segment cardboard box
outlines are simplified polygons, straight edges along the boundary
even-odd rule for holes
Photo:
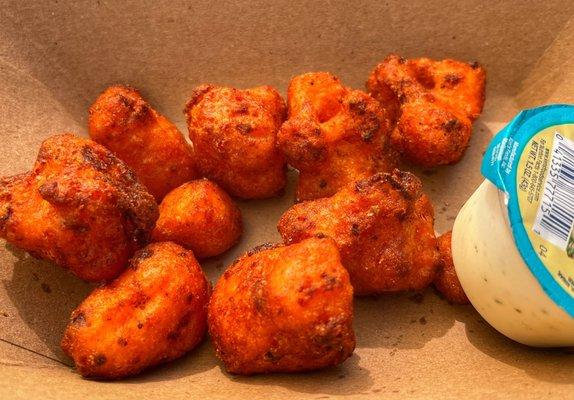
[[[439,233],[449,229],[460,207],[481,181],[478,165],[490,137],[519,109],[550,102],[574,102],[574,2],[569,0],[484,2],[479,0],[395,1],[196,1],[117,2],[100,0],[72,2],[52,1],[36,2],[2,1],[0,11],[0,176],[26,171],[35,158],[39,143],[50,134],[68,131],[86,135],[87,108],[103,88],[118,81],[138,87],[154,106],[186,131],[182,109],[194,86],[209,82],[244,87],[270,83],[284,93],[291,76],[316,69],[334,72],[347,85],[362,89],[371,69],[389,53],[480,61],[488,70],[488,89],[485,113],[476,123],[470,149],[460,164],[431,171],[417,171],[434,203]],[[208,340],[182,359],[127,380],[107,384],[83,379],[73,371],[58,345],[70,312],[92,288],[50,263],[38,261],[3,242],[0,252],[0,398],[121,398],[126,399],[159,398],[305,398],[324,399],[336,396],[386,398],[573,398],[574,357],[566,350],[535,350],[512,342],[490,328],[471,307],[450,306],[429,289],[421,297],[409,294],[356,299],[357,348],[353,357],[339,367],[308,374],[237,377],[224,374]],[[285,197],[241,204],[247,225],[241,244],[224,256],[203,265],[212,282],[236,256],[257,244],[280,239],[274,227],[278,218],[293,202],[293,178]]]

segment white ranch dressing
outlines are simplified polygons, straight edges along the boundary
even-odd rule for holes
[[[505,335],[519,342],[534,346],[574,346],[574,105],[549,105],[521,112],[494,137],[485,154],[481,170],[486,179],[464,206],[455,221],[452,237],[452,252],[456,271],[464,291],[479,313],[495,328]]]
[[[473,305],[485,320],[504,335],[516,341],[527,345],[543,347],[566,346],[574,346],[574,319],[551,299],[534,276],[518,251],[508,221],[507,212],[503,194],[490,181],[484,181],[464,206],[456,218],[452,234],[452,255],[458,277],[467,296]]]

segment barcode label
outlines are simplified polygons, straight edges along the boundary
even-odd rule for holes
[[[574,218],[574,142],[562,136],[559,132],[555,132],[551,160],[548,166],[549,170],[544,187],[544,191],[533,228],[534,233],[565,251],[570,240]]]

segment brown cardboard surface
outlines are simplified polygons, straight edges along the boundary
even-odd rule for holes
[[[391,50],[407,56],[448,57],[481,61],[489,71],[486,110],[475,126],[470,149],[461,164],[432,171],[418,171],[434,203],[439,233],[450,228],[459,208],[481,180],[477,166],[490,137],[520,108],[548,102],[574,100],[573,2],[569,0],[484,2],[472,0],[446,1],[233,1],[130,1],[51,2],[0,1],[0,176],[28,170],[35,157],[39,143],[52,133],[70,131],[85,135],[88,105],[107,84],[121,82],[136,85],[153,104],[186,131],[181,110],[193,87],[205,81],[244,87],[270,83],[284,93],[291,76],[313,70],[327,70],[339,75],[345,84],[361,89],[371,69]],[[339,396],[385,398],[574,398],[574,356],[563,350],[535,350],[513,343],[489,327],[471,307],[450,306],[429,289],[421,299],[408,294],[356,299],[355,321],[357,348],[354,356],[338,368],[306,374],[235,377],[223,373],[208,340],[182,359],[121,382],[103,383],[81,379],[70,367],[71,363],[59,350],[59,340],[70,312],[89,291],[91,287],[49,263],[38,261],[3,242],[0,248],[0,398],[210,398],[327,398]],[[259,243],[278,240],[275,222],[293,200],[293,178],[285,197],[241,204],[246,224],[242,243],[223,256],[203,264],[212,282],[237,255]]]

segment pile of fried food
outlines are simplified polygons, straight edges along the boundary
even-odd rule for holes
[[[39,258],[49,260],[87,281],[105,281],[73,311],[61,345],[84,377],[116,379],[136,374],[146,368],[178,358],[198,345],[207,331],[228,373],[249,374],[314,370],[343,363],[354,351],[353,297],[423,289],[433,283],[449,302],[464,304],[468,302],[455,273],[450,252],[450,234],[435,237],[433,207],[416,175],[397,169],[401,160],[427,168],[459,162],[468,146],[473,121],[480,115],[484,100],[485,72],[479,65],[450,60],[410,59],[390,55],[375,68],[367,82],[368,92],[346,88],[337,77],[325,72],[307,73],[293,78],[288,89],[287,105],[275,88],[265,86],[244,90],[205,84],[195,89],[185,108],[191,146],[172,122],[153,109],[133,87],[113,86],[104,91],[89,109],[89,140],[68,133],[45,139],[31,172],[0,180],[0,237]],[[235,260],[212,289],[197,261],[223,253],[240,240],[243,219],[234,199],[264,199],[280,195],[286,184],[287,164],[298,170],[297,203],[285,212],[277,225],[284,243],[262,245]]]

